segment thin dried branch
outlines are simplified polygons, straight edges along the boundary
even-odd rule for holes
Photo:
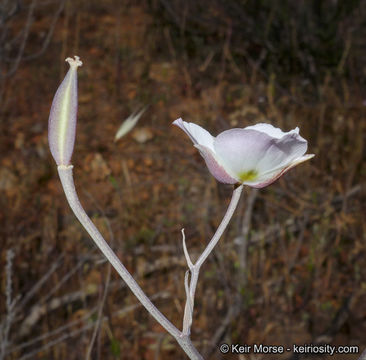
[[[29,55],[24,55],[27,42],[31,33],[31,28],[34,20],[35,10],[40,6],[47,5],[46,2],[38,3],[38,0],[32,0],[31,4],[26,7],[21,5],[21,1],[16,1],[11,8],[5,9],[5,4],[0,11],[1,41],[0,61],[3,69],[0,73],[0,79],[5,79],[13,76],[22,61],[27,61],[35,59],[44,54],[51,40],[58,20],[65,6],[66,0],[53,1],[49,3],[58,3],[58,7],[53,16],[46,35],[39,50]],[[15,15],[20,13],[23,9],[27,11],[27,15],[23,29],[16,35],[11,38],[8,38],[9,30],[9,22],[13,19]],[[5,48],[14,48],[18,42],[19,44],[15,56],[7,56]],[[10,67],[5,70],[5,63],[9,63]]]
[[[23,56],[26,43],[29,36],[31,26],[33,22],[33,16],[36,5],[36,0],[32,0],[32,2],[29,8],[27,18],[24,29],[22,35],[22,39],[19,47],[18,52],[15,58],[12,62],[12,65],[9,70],[5,73],[0,73],[0,78],[7,78],[11,76],[15,73],[19,66],[21,60]]]
[[[59,6],[55,12],[55,13],[51,21],[50,26],[43,42],[40,50],[23,58],[24,61],[32,60],[44,54],[51,40],[58,20],[63,10],[64,10],[65,4],[67,0],[59,0]]]
[[[95,327],[95,323],[87,321],[97,310],[99,307],[95,307],[80,318],[62,326],[41,336],[21,344],[8,350],[7,355],[24,349],[28,347],[33,347],[38,341],[46,344],[32,351],[24,351],[27,353],[18,359],[21,360],[25,360],[37,355],[38,353],[46,351],[58,344],[69,339],[79,335]],[[138,301],[137,303],[133,304],[113,313],[112,316],[117,317],[122,317],[142,306]],[[171,295],[165,291],[164,292],[160,292],[150,297],[151,300],[164,299],[168,298]],[[51,340],[51,338],[62,332],[64,333],[55,339]],[[102,322],[108,321],[108,317],[103,317]],[[76,328],[78,329],[70,332],[70,328]],[[82,327],[79,325],[85,323]]]
[[[52,264],[50,268],[37,282],[26,294],[23,298],[18,304],[16,308],[16,312],[19,313],[29,302],[36,294],[47,282],[50,278],[53,273],[57,270],[62,263],[65,254],[61,254],[56,261]]]
[[[7,260],[5,272],[6,272],[6,290],[5,294],[6,298],[6,310],[7,312],[4,319],[0,324],[0,358],[1,360],[5,358],[6,352],[11,343],[9,337],[10,330],[14,320],[15,316],[15,306],[18,298],[13,299],[12,292],[13,263],[14,253],[12,249],[7,251]]]

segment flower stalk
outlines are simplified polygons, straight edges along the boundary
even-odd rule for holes
[[[51,152],[58,166],[58,172],[65,195],[70,206],[75,215],[100,250],[125,282],[132,292],[146,309],[165,329],[169,333],[173,336],[190,359],[195,360],[204,360],[192,343],[190,337],[180,331],[158,310],[134,279],[110,247],[86,213],[79,200],[74,184],[71,160],[74,145],[77,114],[77,68],[83,64],[76,55],[74,59],[68,58],[65,60],[69,63],[70,68],[63,81],[59,87],[53,100],[49,120],[49,143]]]
[[[233,192],[231,200],[227,210],[221,222],[214,235],[198,259],[195,264],[192,263],[188,254],[186,247],[184,233],[183,233],[183,243],[184,251],[191,276],[188,288],[187,297],[183,321],[183,333],[189,336],[190,334],[193,316],[195,294],[201,266],[211,253],[223,234],[231,219],[237,207],[243,189],[243,185],[239,185]],[[188,280],[186,280],[187,284]]]
[[[72,170],[73,166],[71,165],[65,166],[61,164],[58,168],[59,177],[68,202],[73,212],[84,228],[104,255],[144,307],[176,340],[189,357],[190,359],[197,360],[203,359],[191,342],[190,338],[181,333],[155,306],[134,279],[110,247],[86,213],[79,200],[74,185]]]

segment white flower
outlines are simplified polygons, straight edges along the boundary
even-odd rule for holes
[[[172,123],[181,128],[190,138],[204,159],[210,172],[218,181],[229,184],[241,183],[256,188],[261,188],[271,184],[291,168],[313,157],[314,154],[305,154],[307,150],[307,141],[299,135],[299,128],[286,132],[269,124],[261,123],[241,129],[236,128],[225,131],[214,137],[207,131],[194,123],[188,123],[179,118]]]

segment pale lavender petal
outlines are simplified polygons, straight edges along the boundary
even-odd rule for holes
[[[305,154],[307,150],[307,141],[300,136],[296,133],[291,133],[286,135],[280,139],[273,139],[265,154],[262,158],[257,165],[257,169],[259,173],[263,173],[279,167],[284,167],[291,163],[296,159],[299,158]]]
[[[223,183],[229,184],[233,184],[238,183],[238,180],[237,180],[230,175],[219,162],[219,160],[212,150],[204,146],[198,144],[194,146],[200,151],[200,153],[204,159],[209,170],[214,177],[219,181]]]
[[[70,68],[61,84],[57,90],[52,103],[48,125],[48,134],[50,149],[57,165],[68,165],[70,162],[74,146],[76,125],[77,111],[77,104],[78,100],[77,93],[77,76],[76,71],[78,66],[81,66],[82,63],[76,55],[74,59],[69,58],[65,60],[70,63]]]
[[[214,146],[216,154],[221,160],[223,166],[238,178],[244,181],[249,178],[253,181],[263,173],[270,172],[278,168],[284,168],[294,160],[300,157],[306,152],[307,146],[307,142],[295,132],[289,133],[280,139],[271,137],[264,132],[248,129],[231,129],[222,133],[215,139]]]
[[[202,145],[212,150],[213,151],[214,150],[213,145],[214,138],[208,131],[201,127],[193,123],[189,123],[182,120],[182,118],[179,118],[173,122],[173,124],[181,128],[190,138],[194,144],[197,144]]]
[[[272,144],[272,138],[261,132],[253,130],[241,129],[232,129],[223,132],[217,136],[214,142],[214,146],[215,152],[222,161],[222,165],[237,177],[240,178],[241,173],[246,173],[252,171],[257,170],[257,165]]]
[[[264,123],[259,123],[254,125],[245,127],[244,129],[254,130],[262,132],[270,136],[271,137],[279,139],[286,135],[294,133],[299,134],[299,129],[297,126],[295,129],[288,132],[284,132],[279,128],[277,128],[270,124]]]
[[[256,188],[262,188],[271,184],[281,177],[284,174],[292,168],[303,162],[307,161],[315,156],[314,154],[307,154],[293,161],[289,164],[287,166],[275,169],[272,171],[266,173],[260,174],[256,180],[254,181],[249,181],[243,183],[247,185]]]

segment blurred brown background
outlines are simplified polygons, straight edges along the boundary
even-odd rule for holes
[[[254,192],[247,188],[236,213],[220,243],[202,269],[197,291],[192,340],[207,359],[304,359],[291,355],[219,355],[218,346],[221,342],[247,344],[256,343],[286,345],[324,342],[336,345],[366,346],[366,260],[365,217],[366,1],[358,0],[267,1],[263,0],[179,0],[103,1],[1,0],[0,5],[0,242],[1,295],[0,300],[0,359],[185,359],[184,354],[172,338],[148,315],[103,258],[71,212],[63,195],[47,142],[47,121],[53,95],[67,70],[66,57],[78,54],[85,64],[79,69],[79,111],[76,143],[73,158],[76,187],[86,211],[155,304],[176,326],[181,327],[185,298],[183,282],[186,266],[182,249],[180,229],[184,226],[192,258],[196,258],[214,233],[228,205],[232,188],[215,182],[186,135],[170,124],[178,117],[200,124],[214,135],[229,128],[268,122],[287,131],[298,125],[316,158],[294,169],[270,187]],[[112,141],[119,126],[130,113],[142,106],[150,105],[133,131],[117,142]],[[338,355],[308,359],[358,359],[359,355]]]

